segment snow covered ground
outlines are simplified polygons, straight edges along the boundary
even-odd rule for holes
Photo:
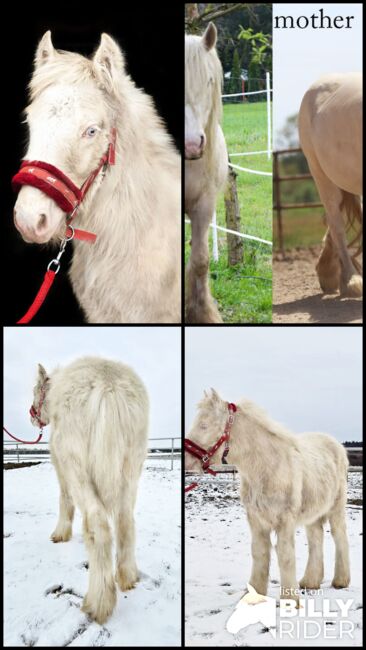
[[[67,543],[54,544],[48,539],[57,521],[58,499],[58,487],[55,473],[51,463],[4,471],[5,507],[4,533],[5,613],[4,646],[181,646],[181,538],[180,489],[181,479],[180,462],[175,462],[175,469],[169,471],[167,462],[147,461],[142,475],[136,507],[137,561],[140,571],[140,580],[135,589],[127,593],[119,592],[116,609],[108,622],[102,626],[90,621],[79,608],[87,589],[88,573],[86,566],[87,555],[82,539],[81,515],[76,512],[73,539]]]
[[[250,534],[245,512],[239,501],[239,480],[227,475],[203,476],[198,479],[200,486],[186,495],[185,521],[185,640],[187,646],[229,647],[234,646],[339,646],[361,646],[362,602],[362,510],[358,504],[362,498],[362,471],[349,472],[347,519],[350,548],[351,570],[351,584],[348,589],[336,590],[330,586],[333,575],[334,547],[328,525],[325,526],[324,558],[325,562],[325,580],[322,586],[324,595],[315,598],[317,610],[325,597],[331,599],[331,609],[337,609],[335,599],[354,599],[348,619],[355,625],[353,641],[346,637],[342,640],[304,639],[304,627],[301,619],[299,637],[274,639],[269,631],[260,623],[248,627],[233,635],[226,631],[226,622],[244,593],[251,569]],[[307,558],[307,543],[304,529],[299,528],[296,534],[296,558],[298,579],[303,575]],[[271,563],[268,596],[279,599],[279,571],[275,552],[273,549]],[[330,618],[325,627],[329,636],[338,636],[337,622]],[[315,631],[309,626],[308,633]]]

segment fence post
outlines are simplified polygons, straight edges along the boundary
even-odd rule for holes
[[[237,174],[232,167],[229,167],[228,181],[224,199],[225,199],[226,224],[227,228],[239,232],[241,231],[240,224],[240,208],[238,199],[236,182]],[[228,256],[228,264],[231,266],[242,263],[244,250],[243,239],[227,232]]]
[[[216,229],[217,221],[216,209],[213,214],[212,220],[213,232],[213,258],[215,262],[217,262],[219,258],[218,244],[217,227]]]
[[[267,153],[268,161],[271,157],[272,150],[271,123],[271,104],[270,73],[266,71],[266,80],[267,102],[267,134],[268,144]]]
[[[274,186],[275,202],[277,214],[277,220],[278,236],[279,248],[284,259],[285,255],[283,237],[283,228],[282,219],[281,200],[280,181],[279,170],[279,157],[278,152],[274,152],[274,173],[273,182]]]

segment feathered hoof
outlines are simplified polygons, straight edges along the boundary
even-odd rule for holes
[[[350,582],[350,578],[349,577],[345,577],[343,578],[334,578],[331,584],[332,587],[336,589],[339,589],[346,588],[349,586]]]
[[[127,591],[134,588],[139,579],[138,569],[135,567],[131,568],[118,568],[116,574],[116,581],[121,591]]]
[[[72,530],[70,527],[69,529],[65,529],[62,531],[58,531],[56,528],[55,530],[52,534],[50,538],[52,542],[57,543],[62,542],[66,542],[70,540],[72,536]]]
[[[352,298],[362,297],[363,293],[363,285],[362,276],[358,275],[353,275],[346,285],[341,287],[341,297],[348,297]]]
[[[321,579],[320,581],[308,579],[304,577],[300,580],[299,585],[301,589],[318,590],[320,589],[321,585]]]
[[[114,584],[99,594],[96,600],[93,600],[87,593],[83,601],[82,611],[99,624],[102,625],[108,620],[112,613],[116,604],[117,596],[117,592]]]

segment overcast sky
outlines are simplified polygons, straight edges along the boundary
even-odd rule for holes
[[[350,72],[362,70],[362,3],[340,3],[304,4],[300,3],[278,4],[274,3],[273,8],[273,16],[279,15],[304,16],[308,17],[317,12],[320,8],[324,8],[324,15],[335,16],[355,16],[351,29],[313,29],[309,26],[305,29],[273,29],[273,79],[274,97],[273,110],[274,138],[277,131],[282,129],[288,117],[298,112],[302,98],[307,88],[323,74],[335,72]]]
[[[214,387],[225,400],[234,402],[244,396],[266,409],[269,415],[295,432],[312,431],[323,431],[331,434],[341,441],[362,439],[362,391],[361,387],[362,369],[362,328],[346,327],[322,327],[307,326],[301,327],[186,328],[186,433],[194,418],[197,401],[201,399],[204,389]]]
[[[4,424],[15,436],[30,440],[35,439],[37,431],[31,425],[28,412],[33,398],[33,388],[37,372],[37,363],[41,362],[48,371],[59,365],[62,366],[84,355],[94,355],[108,358],[126,363],[134,369],[144,382],[150,396],[150,426],[149,437],[181,436],[181,333],[179,327],[84,327],[76,328],[18,327],[16,328],[5,328],[4,341],[5,372],[4,377]],[[45,431],[44,441],[48,439],[49,426]]]

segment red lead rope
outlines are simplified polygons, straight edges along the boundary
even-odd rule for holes
[[[29,308],[25,315],[16,323],[19,324],[26,324],[30,322],[37,313],[42,305],[54,281],[56,274],[56,272],[52,270],[47,270],[45,274],[43,282],[32,304]]]
[[[34,444],[38,443],[41,439],[43,434],[43,431],[41,430],[37,439],[38,440],[32,441],[25,441],[17,438],[13,435],[3,426],[3,430],[5,431],[7,435],[14,439],[16,441],[25,444]]]

